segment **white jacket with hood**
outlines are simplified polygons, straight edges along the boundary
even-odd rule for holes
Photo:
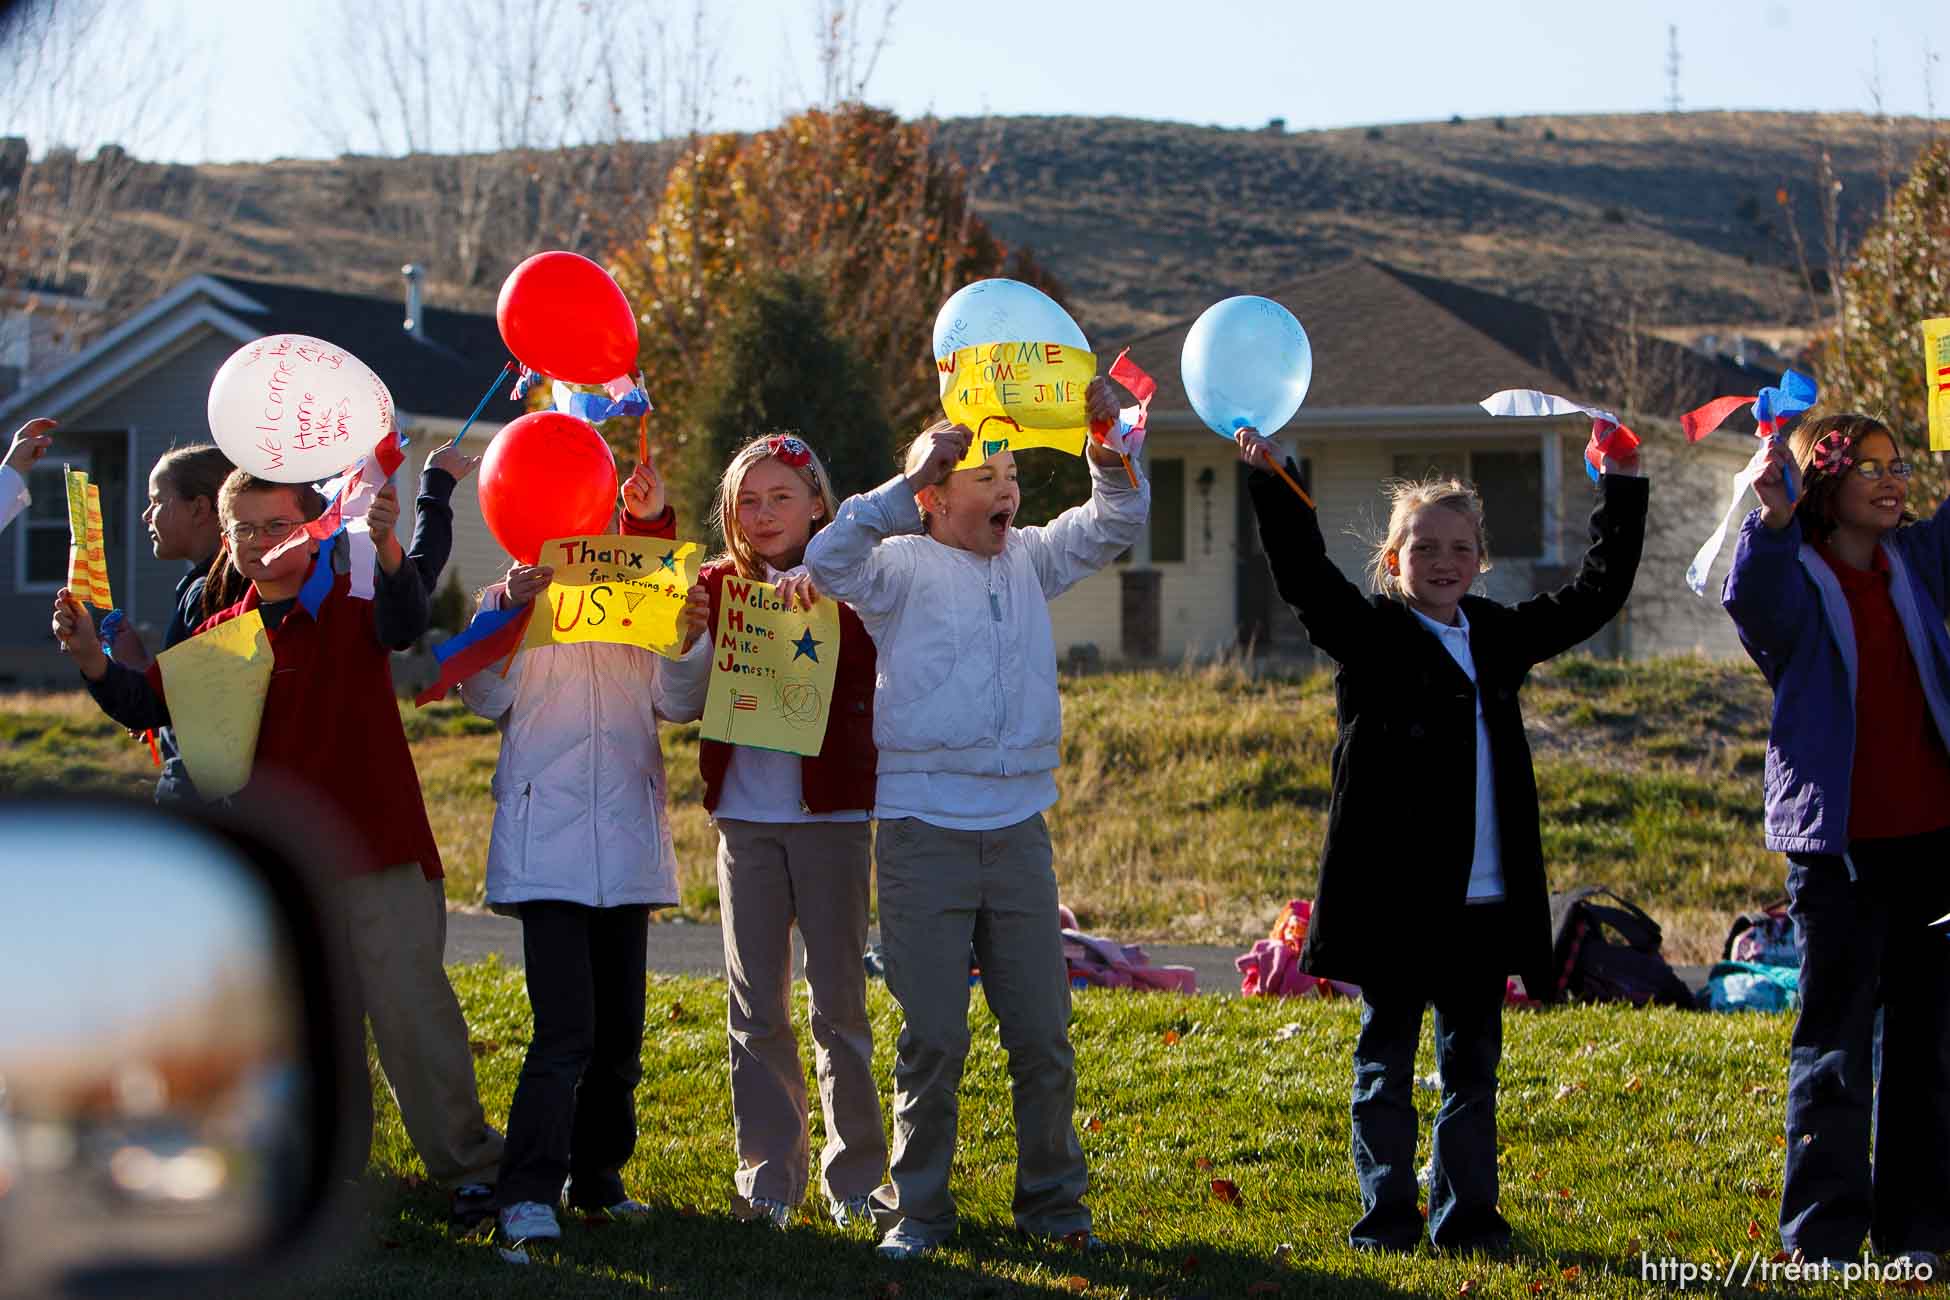
[[[991,558],[946,545],[924,535],[918,504],[904,476],[848,500],[808,544],[804,560],[820,591],[854,606],[879,652],[873,727],[880,772],[946,772],[1006,777],[1052,770],[1058,765],[1061,724],[1057,666],[1048,602],[1138,542],[1148,514],[1149,484],[1131,488],[1122,468],[1092,464],[1092,498],[1043,526],[1010,530],[1002,554]]]
[[[461,682],[460,694],[471,710],[496,722],[503,736],[491,788],[496,806],[487,860],[486,897],[496,911],[525,901],[556,900],[601,907],[635,904],[670,906],[678,900],[675,857],[666,806],[667,788],[656,722],[665,717],[663,660],[639,647],[602,643],[543,645],[519,651],[504,678],[494,666]],[[490,588],[485,601],[498,601],[502,589]]]

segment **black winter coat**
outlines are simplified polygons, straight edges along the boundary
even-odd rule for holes
[[[1591,521],[1592,543],[1573,582],[1510,607],[1476,595],[1463,598],[1478,688],[1402,599],[1365,596],[1329,560],[1317,518],[1274,475],[1256,469],[1248,483],[1265,553],[1281,597],[1295,610],[1315,646],[1335,660],[1339,731],[1332,757],[1332,787],[1315,904],[1300,963],[1309,974],[1360,984],[1426,985],[1443,977],[1441,956],[1461,933],[1475,842],[1476,691],[1479,687],[1492,758],[1508,925],[1505,971],[1520,974],[1534,996],[1551,985],[1549,898],[1540,843],[1538,797],[1517,694],[1532,666],[1588,640],[1623,607],[1642,552],[1649,488],[1644,478],[1603,475]]]

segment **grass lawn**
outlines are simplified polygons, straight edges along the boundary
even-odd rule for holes
[[[366,1225],[343,1263],[314,1269],[279,1293],[312,1296],[653,1294],[721,1297],[1120,1296],[1641,1295],[1640,1253],[1743,1268],[1756,1250],[1774,1254],[1788,1018],[1595,1009],[1508,1014],[1500,1112],[1502,1204],[1519,1237],[1514,1259],[1357,1255],[1343,1241],[1359,1207],[1348,1149],[1347,1103],[1357,1005],[1086,991],[1076,997],[1080,1136],[1093,1170],[1089,1201],[1111,1254],[1093,1259],[1016,1240],[1008,1213],[1014,1152],[1005,1067],[991,1018],[977,997],[955,1181],[963,1224],[951,1247],[925,1262],[881,1264],[866,1235],[846,1236],[817,1214],[781,1234],[731,1217],[733,1167],[721,981],[658,977],[651,982],[638,1148],[625,1182],[659,1211],[645,1224],[588,1226],[568,1219],[563,1240],[522,1268],[504,1265],[484,1234],[464,1238],[445,1225],[445,1195],[425,1183],[391,1105],[381,1096]],[[491,1119],[504,1119],[531,1024],[519,973],[490,963],[453,971],[477,1046],[481,1090]],[[899,1013],[878,983],[870,988],[884,1106]],[[1418,1089],[1424,1155],[1437,1093]],[[1426,1031],[1419,1072],[1435,1069]]]
[[[1334,725],[1330,677],[1254,677],[1232,667],[1065,678],[1061,800],[1049,817],[1063,892],[1085,927],[1121,937],[1240,944],[1263,935],[1286,898],[1311,894],[1325,813]],[[1643,906],[1666,926],[1668,956],[1682,962],[1715,958],[1732,914],[1780,896],[1785,864],[1761,846],[1760,814],[1768,703],[1766,688],[1751,667],[1677,657],[1625,665],[1570,656],[1535,673],[1524,699],[1542,800],[1544,850],[1554,887],[1605,882]],[[137,792],[153,779],[146,750],[127,740],[81,694],[0,696],[0,788],[21,790],[101,786]],[[481,902],[497,735],[452,700],[424,710],[402,707],[456,905]],[[715,836],[701,807],[695,725],[665,728],[664,746],[684,914],[701,921],[716,920]]]

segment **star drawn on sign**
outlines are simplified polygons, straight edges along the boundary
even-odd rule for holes
[[[674,563],[675,555],[674,547],[659,557],[659,562],[662,568],[675,572],[675,567]]]
[[[794,647],[794,661],[802,656],[817,663],[816,647],[822,643],[814,639],[809,627],[802,632],[802,636],[796,641],[792,643]]]

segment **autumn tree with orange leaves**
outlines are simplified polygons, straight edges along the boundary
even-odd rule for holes
[[[941,303],[967,282],[997,275],[1029,281],[1060,298],[1060,289],[1025,251],[1007,249],[971,209],[968,170],[938,146],[932,126],[854,103],[800,113],[780,126],[751,136],[704,136],[668,175],[661,200],[641,236],[615,248],[607,261],[640,315],[641,360],[667,453],[680,454],[695,434],[690,406],[740,282],[756,274],[788,272],[819,290],[834,328],[867,360],[896,439],[913,434],[940,409],[930,344],[934,317]]]

